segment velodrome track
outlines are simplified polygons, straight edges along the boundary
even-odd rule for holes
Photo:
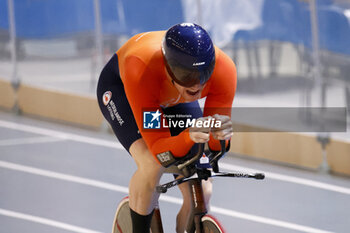
[[[128,182],[135,169],[132,159],[122,148],[113,135],[103,132],[99,132],[15,115],[0,111],[0,233],[34,232],[39,233],[74,232],[87,233],[110,232],[115,209],[119,200],[127,195]],[[236,155],[231,154],[222,159],[221,170],[258,171],[265,171],[266,179],[262,181],[240,179],[220,178],[214,180],[214,190],[211,203],[211,213],[217,217],[229,233],[238,232],[280,233],[289,232],[350,232],[350,179],[323,173],[259,161],[248,160]],[[160,204],[165,232],[175,232],[175,215],[181,204],[180,192],[176,188],[161,196]],[[166,181],[171,179],[171,175],[167,175],[161,180]]]

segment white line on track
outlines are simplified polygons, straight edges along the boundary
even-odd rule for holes
[[[84,178],[76,176],[70,175],[65,174],[37,168],[17,164],[3,161],[0,160],[0,167],[6,168],[9,169],[28,173],[46,177],[62,180],[77,183],[86,185],[100,188],[110,190],[124,193],[128,194],[128,188],[126,187],[121,186],[108,183],[100,181]]]
[[[124,149],[120,143],[112,141],[93,138],[91,137],[82,136],[70,133],[36,127],[23,124],[0,120],[0,127],[27,132],[44,135],[52,137],[64,139],[71,140],[84,143],[106,147],[118,149]],[[350,195],[350,188],[343,187],[306,179],[269,172],[261,171],[265,173],[265,174],[268,179],[272,179],[298,184],[326,190],[328,191],[332,191]],[[224,163],[220,163],[220,166],[225,169],[233,171],[243,171],[256,172],[258,171],[246,167],[236,166]]]
[[[119,149],[124,149],[122,145],[119,143],[112,141],[105,140],[73,134],[59,131],[42,128],[27,125],[23,124],[6,121],[0,120],[0,127],[7,128],[20,131],[49,136],[52,137],[58,138],[75,141],[85,143],[112,148]]]
[[[228,216],[242,219],[252,221],[269,225],[277,226],[279,227],[286,228],[303,232],[314,233],[331,233],[331,231],[327,231],[314,228],[302,225],[287,222],[268,218],[244,213],[226,209],[213,206],[211,206],[211,211],[214,212],[224,215]]]
[[[10,139],[0,140],[0,146],[11,146],[27,144],[31,144],[44,143],[62,141],[66,139],[51,137],[47,136],[45,137],[34,137],[20,138]]]
[[[45,225],[66,230],[73,232],[82,233],[100,233],[102,232],[95,231],[80,227],[56,221],[49,219],[31,215],[26,214],[8,210],[2,209],[0,207],[0,215],[24,220],[34,222]]]
[[[3,161],[0,161],[0,167],[4,168],[23,172],[42,176],[62,180],[77,183],[100,188],[119,192],[127,194],[129,188],[109,183],[80,177],[51,171],[17,164]],[[331,232],[310,227],[287,222],[258,216],[235,211],[222,208],[214,206],[211,206],[211,211],[215,213],[232,217],[248,220],[261,223],[275,226],[285,228],[296,230],[304,232],[315,233],[329,233]],[[159,200],[182,205],[182,199],[165,195],[161,195]],[[35,219],[34,215],[32,219]],[[27,220],[31,220],[27,218]]]
[[[350,195],[350,189],[348,188],[343,187],[329,184],[321,182],[305,179],[291,176],[284,175],[276,173],[266,171],[239,166],[232,165],[230,164],[220,163],[220,167],[231,171],[237,171],[251,173],[255,173],[260,172],[264,173],[266,178],[270,179],[281,180],[281,181],[293,183],[312,187],[322,189],[329,191],[339,192],[340,193]]]

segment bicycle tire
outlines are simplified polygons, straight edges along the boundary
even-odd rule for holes
[[[124,197],[126,198],[122,199],[117,208],[113,223],[112,233],[132,233],[132,224],[130,212],[129,202],[129,198],[128,197]]]
[[[203,228],[203,232],[206,233],[225,233],[224,229],[223,228],[218,221],[213,216],[209,215],[206,215],[202,217],[201,220]]]

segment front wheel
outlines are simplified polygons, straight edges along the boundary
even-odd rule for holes
[[[116,212],[113,223],[112,233],[132,233],[132,222],[130,214],[129,199],[128,197],[125,197],[119,204],[117,209]]]
[[[131,233],[133,232],[132,227],[132,221],[130,213],[129,201],[129,197],[125,197],[119,204],[117,208],[113,223],[112,233]],[[160,213],[158,208],[156,208],[153,216],[151,226],[150,233],[163,233],[163,228],[162,226]]]
[[[225,233],[225,232],[220,224],[213,216],[209,215],[206,215],[202,217],[201,220],[203,228],[203,232],[206,233]]]

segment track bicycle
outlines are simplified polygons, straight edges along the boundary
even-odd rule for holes
[[[192,207],[192,211],[190,220],[186,228],[186,232],[191,233],[224,233],[224,229],[214,217],[208,214],[207,208],[204,201],[202,185],[202,180],[207,180],[211,177],[253,178],[259,180],[265,179],[265,175],[262,173],[248,174],[250,173],[228,172],[219,172],[218,160],[226,154],[225,140],[220,141],[221,147],[221,152],[213,152],[208,149],[204,150],[205,146],[203,143],[198,144],[198,152],[193,156],[186,156],[180,159],[175,159],[169,151],[156,156],[163,166],[167,167],[166,173],[181,174],[181,178],[174,179],[173,181],[157,186],[155,190],[159,193],[165,193],[168,189],[189,181],[190,186]],[[112,233],[132,233],[132,225],[128,197],[125,197],[118,205],[113,223]],[[152,218],[151,227],[151,233],[164,233],[163,229],[159,207],[156,207]],[[203,166],[203,163],[209,165],[211,166]]]

